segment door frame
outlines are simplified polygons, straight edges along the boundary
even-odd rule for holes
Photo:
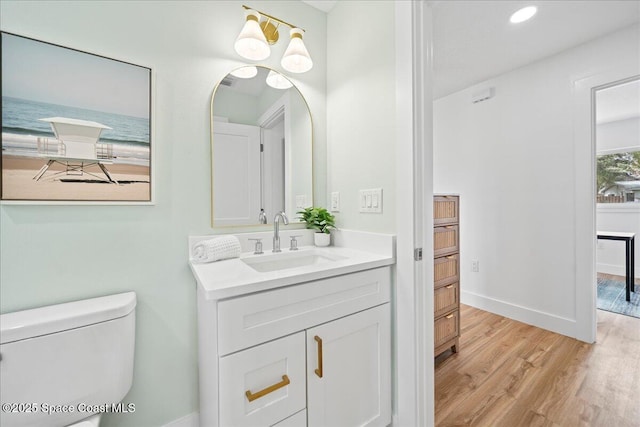
[[[433,180],[432,167],[433,145],[432,122],[432,7],[424,0],[410,2],[395,2],[396,60],[395,64],[396,90],[396,271],[393,318],[395,351],[393,357],[394,381],[393,426],[434,426],[433,297],[433,214]],[[413,258],[415,248],[422,248],[423,259],[419,262]]]
[[[595,342],[597,321],[596,304],[596,221],[595,182],[596,177],[595,104],[595,92],[639,75],[640,73],[639,65],[630,61],[597,73],[573,78],[574,104],[574,228],[575,235],[574,246],[576,319],[574,337],[589,344]]]

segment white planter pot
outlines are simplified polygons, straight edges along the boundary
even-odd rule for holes
[[[330,234],[324,233],[314,233],[314,242],[315,246],[322,247],[329,246],[330,244]]]

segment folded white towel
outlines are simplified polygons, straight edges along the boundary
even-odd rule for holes
[[[241,250],[241,246],[237,237],[232,235],[226,235],[207,240],[202,241],[194,245],[192,249],[192,261],[198,263],[205,263],[217,261],[230,258],[236,258],[240,256]]]

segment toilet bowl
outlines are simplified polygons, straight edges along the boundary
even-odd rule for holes
[[[136,296],[134,292],[118,294],[4,314],[0,316],[0,394],[4,408],[0,414],[0,426],[5,427],[39,427],[58,426],[95,427],[99,424],[101,407],[106,412],[115,412],[127,405],[118,405],[131,388],[133,376]]]

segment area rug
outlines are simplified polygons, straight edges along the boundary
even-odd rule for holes
[[[626,294],[625,287],[625,283],[613,280],[597,278],[597,308],[603,310],[630,316],[640,318],[640,285],[636,284],[636,292],[631,292],[631,299],[628,303],[625,299]]]

